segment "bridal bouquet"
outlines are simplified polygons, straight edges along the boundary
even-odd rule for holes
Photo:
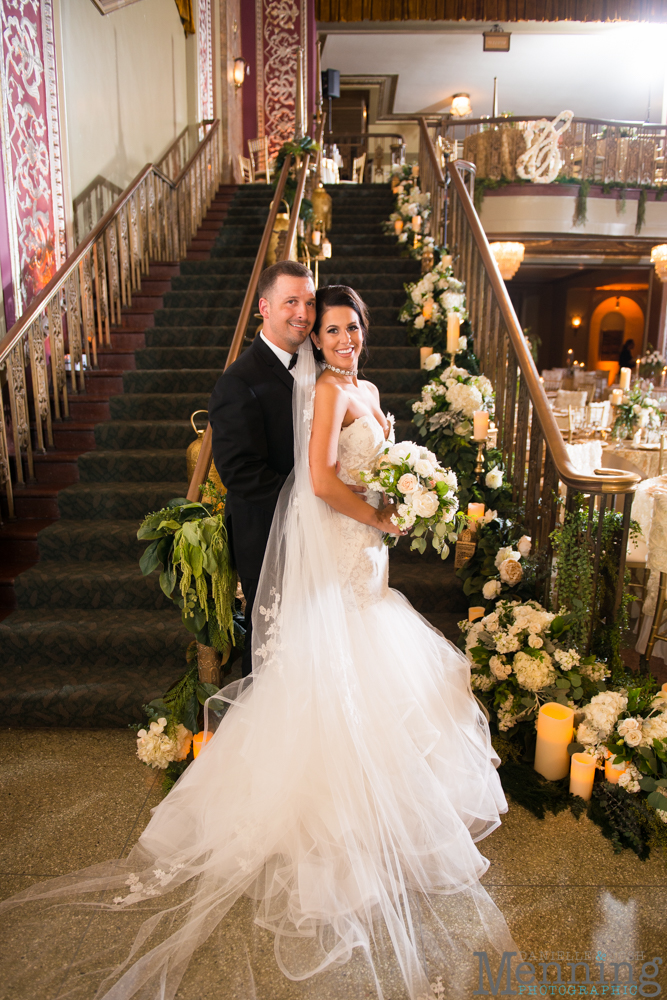
[[[432,532],[432,545],[444,560],[450,552],[445,540],[451,530],[449,526],[454,519],[458,509],[457,488],[457,478],[454,472],[441,466],[432,452],[412,442],[406,441],[385,448],[373,470],[362,470],[359,477],[372,490],[386,494],[396,502],[397,510],[390,520],[401,529],[408,531],[413,539],[411,548],[423,554],[426,548],[426,536]],[[386,545],[396,545],[398,536],[386,534],[384,540]]]
[[[447,315],[452,312],[458,314],[460,321],[466,321],[467,315],[465,289],[464,283],[455,278],[451,266],[451,257],[444,257],[434,268],[424,275],[418,282],[406,285],[407,300],[399,315],[400,321],[410,324],[410,341],[417,346],[428,346],[436,350],[445,351],[447,336]],[[460,338],[458,350],[465,351],[467,345],[466,338]]]

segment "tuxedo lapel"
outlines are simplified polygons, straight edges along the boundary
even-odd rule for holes
[[[290,390],[290,394],[293,391],[294,381],[293,377],[280,360],[268,346],[264,342],[258,334],[253,341],[252,350],[256,352],[258,356]]]

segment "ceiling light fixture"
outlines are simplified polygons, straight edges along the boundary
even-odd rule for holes
[[[452,100],[450,113],[455,117],[466,117],[472,114],[472,107],[469,94],[465,93],[458,93],[453,95]]]
[[[524,244],[517,242],[496,242],[490,244],[490,248],[493,254],[499,269],[502,278],[506,281],[511,280],[516,273],[524,258],[525,250]]]
[[[661,282],[667,282],[667,244],[661,244],[663,245],[653,246],[651,253],[651,263],[653,263],[657,274]]]

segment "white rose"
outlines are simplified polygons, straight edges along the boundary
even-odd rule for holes
[[[438,367],[442,363],[442,358],[441,354],[437,353],[433,353],[426,359],[424,363],[424,367],[427,371],[431,371]]]
[[[436,493],[428,491],[423,491],[413,494],[412,500],[412,508],[414,513],[420,517],[430,518],[436,513],[439,507],[439,499]]]
[[[500,681],[507,679],[512,671],[511,665],[507,663],[499,656],[492,656],[489,661],[489,666],[493,675]]]
[[[523,558],[527,558],[530,553],[531,549],[532,541],[530,536],[523,535],[517,543],[517,549]]]
[[[426,459],[420,459],[415,462],[414,467],[416,474],[425,478],[432,478],[435,471],[432,463]]]
[[[498,514],[497,510],[492,510],[488,509],[485,513],[483,518],[485,523],[489,523],[493,520],[497,518],[497,514]]]
[[[633,747],[639,746],[642,740],[642,735],[641,731],[634,730],[630,730],[624,737],[624,741],[628,746]]]
[[[641,731],[642,727],[642,721],[636,718],[629,718],[621,721],[618,726],[618,731],[620,736],[624,737],[629,733],[633,731]]]
[[[505,547],[500,547],[495,558],[495,565],[497,569],[506,559],[514,559],[515,561],[519,561],[521,557],[519,552],[515,550],[510,546],[503,546]]]
[[[412,494],[418,489],[419,485],[416,476],[410,473],[406,473],[398,479],[397,488],[402,494]]]
[[[462,352],[467,350],[467,338],[464,336],[460,336],[458,343],[458,350]]]
[[[425,324],[425,320],[424,315],[420,313],[414,318],[413,323],[416,329],[423,329]]]
[[[497,489],[502,486],[503,478],[503,471],[495,467],[486,474],[485,481],[486,486],[490,489]]]
[[[499,580],[488,580],[484,585],[482,589],[482,593],[485,600],[491,600],[496,598],[500,593],[502,588]]]
[[[543,640],[540,636],[534,634],[530,634],[528,638],[528,645],[532,648],[540,648],[544,645]]]
[[[500,579],[510,586],[514,586],[522,580],[523,576],[523,571],[519,562],[511,558],[509,558],[500,563],[499,570]]]

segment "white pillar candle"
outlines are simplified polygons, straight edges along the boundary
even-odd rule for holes
[[[477,619],[484,617],[485,613],[485,607],[470,607],[468,613],[468,619],[469,623],[473,623]]]
[[[411,220],[412,228],[415,233],[419,233],[421,231],[422,221],[422,217],[419,215],[414,215]]]
[[[596,758],[586,753],[573,753],[571,760],[570,781],[569,790],[570,794],[576,795],[588,802],[591,798],[596,766]]]
[[[460,318],[458,312],[450,311],[447,315],[447,353],[452,354],[457,353],[460,334]]]
[[[489,415],[487,411],[480,410],[473,412],[473,439],[476,441],[482,441],[487,439],[489,427]]]
[[[620,777],[628,767],[626,761],[615,766],[612,762],[616,755],[614,754],[608,754],[605,763],[605,779],[611,783],[618,783]]]
[[[661,377],[660,386],[663,387],[665,386],[665,381],[667,373],[667,368],[663,368],[662,370]]]
[[[620,369],[619,382],[619,387],[622,389],[627,389],[630,387],[631,373],[631,369],[624,367]]]
[[[404,224],[401,219],[394,220],[394,227],[396,235],[398,235],[402,232]]]
[[[612,389],[610,396],[610,401],[612,405],[619,405],[622,403],[623,395],[623,389]]]
[[[420,368],[424,370],[425,366],[426,360],[434,353],[432,347],[420,347]]]
[[[321,242],[322,236],[321,231],[317,230],[313,230],[311,240],[313,246],[319,246]]]
[[[572,709],[559,703],[554,702],[544,704],[540,709],[538,716],[534,768],[548,780],[558,780],[566,776],[570,768],[570,760],[567,748],[572,741],[574,712]]]
[[[481,503],[469,502],[467,512],[469,518],[476,519],[483,518],[485,511],[485,504]]]

